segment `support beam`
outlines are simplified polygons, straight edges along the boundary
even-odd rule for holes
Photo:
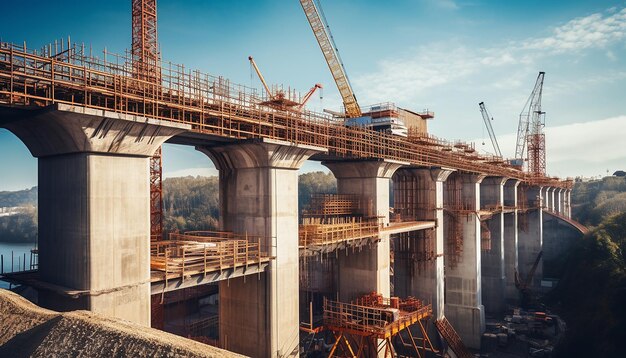
[[[480,185],[480,198],[481,210],[489,211],[493,212],[489,219],[484,220],[483,224],[489,232],[486,234],[490,235],[490,249],[481,249],[481,272],[482,298],[486,313],[497,315],[501,315],[504,311],[505,261],[504,229],[505,229],[503,206],[504,198],[504,185],[507,179],[502,177],[488,177],[483,180]],[[485,231],[480,234],[485,235]]]
[[[389,224],[389,196],[390,179],[397,169],[409,163],[386,160],[379,161],[359,161],[327,162],[321,163],[329,168],[337,179],[338,194],[355,194],[361,198],[361,214],[365,217],[379,217],[380,222],[384,227]],[[340,301],[350,301],[361,295],[375,291],[388,298],[390,294],[390,239],[388,234],[381,234],[379,242],[372,246],[363,248],[358,251],[346,250],[344,254],[340,253],[338,259],[338,288]]]
[[[444,233],[443,186],[445,181],[454,170],[443,168],[400,168],[394,176],[394,210],[402,216],[403,220],[428,221],[434,221],[438,224],[435,229],[431,231],[422,230],[408,235],[407,239],[401,238],[396,240],[405,242],[397,242],[395,256],[395,291],[397,296],[406,297],[411,296],[432,302],[435,319],[444,318]],[[425,240],[433,240],[433,252],[429,252],[430,247]]]
[[[38,160],[39,220],[39,277],[44,283],[56,285],[57,291],[39,291],[39,305],[56,310],[84,309],[150,326],[150,280],[149,247],[150,233],[149,158],[165,140],[190,128],[190,126],[59,104],[36,110],[14,109],[0,117],[0,126],[8,129],[19,137]],[[58,294],[59,290],[78,292],[78,299]]]
[[[296,357],[299,353],[299,305],[298,206],[298,170],[311,155],[325,151],[320,148],[264,139],[217,147],[199,147],[195,148],[211,157],[219,171],[220,179],[220,224],[222,230],[263,237],[262,246],[273,258],[266,273],[248,278],[243,277],[220,282],[220,341],[223,348],[245,355],[257,357]]]
[[[445,315],[455,328],[466,345],[473,348],[480,348],[481,338],[485,330],[484,308],[482,302],[481,279],[480,225],[479,218],[476,211],[480,206],[480,184],[484,177],[480,175],[455,173],[451,175],[458,175],[461,182],[461,188],[460,197],[463,207],[471,212],[462,212],[460,216],[461,223],[460,228],[463,239],[462,250],[458,261],[454,266],[446,263],[445,282],[446,300],[445,307]],[[451,186],[451,176],[444,186]],[[446,189],[444,193],[449,196],[451,191]],[[450,204],[450,198],[444,198],[445,202]],[[446,260],[450,256],[446,255]]]
[[[515,273],[518,269],[518,192],[518,188],[520,181],[513,179],[508,179],[504,186],[504,206],[507,208],[515,208],[504,213],[504,260],[505,282],[505,302],[512,305],[519,304],[519,293],[515,285]]]

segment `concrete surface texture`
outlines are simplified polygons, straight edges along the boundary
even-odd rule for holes
[[[446,299],[445,306],[445,315],[455,328],[466,345],[472,348],[479,348],[485,327],[484,307],[482,303],[481,276],[480,223],[477,213],[468,213],[461,217],[462,224],[463,246],[458,263],[454,266],[446,265],[445,280]],[[480,184],[485,176],[468,174],[453,174],[460,175],[462,184],[461,197],[464,203],[471,203],[473,208],[480,208]]]
[[[504,261],[505,283],[505,302],[509,304],[517,304],[519,296],[518,290],[515,285],[515,273],[518,269],[518,215],[517,202],[519,181],[515,180],[507,180],[504,186],[504,205],[507,207],[515,207],[515,209],[504,214],[504,238],[503,242],[504,248]]]
[[[0,125],[14,133],[38,159],[39,201],[39,270],[42,281],[58,286],[55,290],[40,294],[40,305],[61,310],[86,309],[146,325],[150,325],[149,249],[150,221],[149,202],[149,176],[148,159],[165,140],[189,128],[189,126],[67,105],[59,104],[39,109],[25,109],[3,108]],[[69,291],[78,294],[79,299],[69,299],[60,293]]]
[[[338,194],[355,194],[361,198],[361,214],[365,217],[379,216],[382,225],[387,225],[389,221],[389,189],[390,179],[395,171],[407,163],[391,161],[349,161],[345,162],[324,162],[323,164],[329,168],[337,179],[337,188]],[[361,248],[357,251],[347,249],[344,255],[338,255],[338,287],[340,300],[349,302],[362,295],[372,292],[377,292],[386,297],[390,297],[390,235],[381,235],[378,244]]]
[[[484,221],[490,234],[490,249],[486,250],[481,250],[481,270],[482,298],[486,313],[493,314],[501,314],[504,310],[505,261],[504,228],[504,211],[497,211]],[[504,185],[507,178],[497,177],[488,177],[483,180],[480,185],[480,197],[482,209],[497,206],[502,206],[504,201]]]
[[[521,278],[525,279],[529,273],[539,253],[543,248],[543,210],[539,209],[532,209],[522,214],[524,218],[518,220],[522,220],[526,223],[520,226],[518,233],[518,262],[519,274]],[[543,198],[547,188],[537,187],[529,187],[527,190],[527,197],[530,202],[529,207],[532,202]],[[543,265],[541,260],[531,280],[531,287],[536,288],[540,288],[540,282],[543,272]],[[543,206],[543,201],[539,204]]]
[[[422,263],[411,262],[410,258],[397,257],[395,269],[396,282],[395,286],[396,294],[401,297],[413,296],[432,302],[434,315],[437,319],[443,317],[444,313],[444,236],[443,183],[454,170],[443,168],[403,168],[398,171],[398,175],[414,177],[419,183],[420,193],[414,193],[417,197],[416,209],[414,218],[407,218],[407,220],[432,220],[439,223],[430,235],[434,235],[435,245],[435,259]],[[416,240],[424,240],[429,233],[422,231],[417,233]],[[397,203],[406,202],[406,198],[394,197]],[[396,195],[403,195],[406,190],[397,190]],[[402,181],[398,180],[394,185],[403,185]]]
[[[315,147],[294,145],[277,141],[263,140],[209,148],[196,147],[212,159],[220,173],[220,224],[222,230],[262,237],[265,250],[274,258],[271,262],[267,272],[257,277],[239,278],[220,283],[220,341],[225,348],[242,354],[258,357],[294,357],[299,355],[299,314],[298,189],[298,169],[310,156],[323,150]]]

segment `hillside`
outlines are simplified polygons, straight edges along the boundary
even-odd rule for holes
[[[578,221],[588,226],[596,226],[600,224],[604,218],[626,211],[626,177],[609,176],[599,180],[584,182],[576,182],[572,192],[572,216]]]
[[[35,206],[37,205],[38,193],[37,187],[32,187],[34,188],[18,191],[0,191],[0,208],[5,207]]]
[[[558,348],[556,357],[588,356],[593,357],[618,357],[623,353],[623,344],[626,340],[626,269],[626,212],[607,218],[572,248],[565,261],[566,269],[563,277],[548,299],[549,306],[555,307],[569,325],[565,340]]]

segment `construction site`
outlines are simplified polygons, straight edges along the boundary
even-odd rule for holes
[[[494,343],[486,328],[486,316],[504,316],[510,307],[518,306],[523,292],[541,290],[545,218],[551,217],[581,235],[586,229],[571,219],[571,180],[546,175],[545,116],[541,102],[545,73],[541,71],[520,116],[515,159],[503,159],[483,101],[480,106],[496,155],[480,155],[473,144],[437,138],[428,132],[428,121],[436,117],[433,112],[403,109],[390,102],[361,106],[357,101],[318,0],[299,0],[342,99],[343,111],[310,112],[305,104],[322,85],[316,84],[304,95],[268,85],[252,56],[248,59],[263,86],[261,91],[164,61],[158,48],[156,0],[132,0],[132,47],[127,53],[95,56],[89,47],[61,40],[35,50],[24,44],[0,43],[0,126],[14,133],[39,160],[40,222],[37,264],[21,272],[3,273],[2,279],[38,290],[38,305],[60,311],[83,309],[158,329],[250,357],[469,357]],[[164,232],[162,143],[191,146],[207,156],[219,172],[219,231]],[[312,193],[308,206],[298,213],[298,170],[306,160],[320,161],[337,179],[337,193]],[[61,223],[73,222],[73,230]]]

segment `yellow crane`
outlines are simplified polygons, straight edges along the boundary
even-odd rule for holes
[[[323,54],[340,93],[345,107],[346,117],[351,118],[361,117],[362,113],[348,78],[344,67],[338,52],[328,25],[318,1],[317,6],[314,0],[299,0]]]

